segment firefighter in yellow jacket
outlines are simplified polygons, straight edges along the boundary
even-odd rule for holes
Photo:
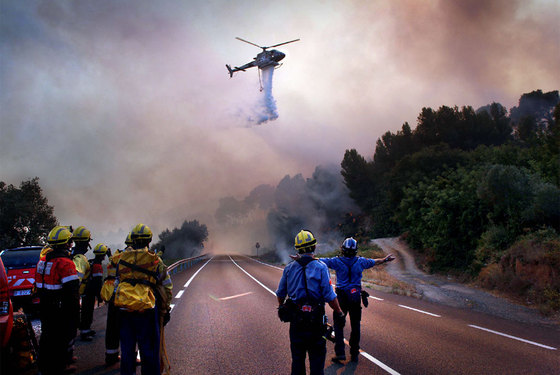
[[[114,263],[116,263],[117,275],[114,303],[119,310],[121,361],[120,372],[124,375],[135,374],[135,347],[137,343],[140,351],[142,371],[142,375],[160,375],[160,316],[162,316],[164,325],[169,321],[170,313],[170,304],[172,296],[172,283],[165,266],[157,255],[149,251],[149,247],[152,237],[152,230],[144,224],[137,224],[131,232],[131,236],[133,244],[132,248],[113,257]]]
[[[113,297],[115,289],[116,273],[116,265],[117,255],[126,250],[131,249],[132,243],[131,234],[129,233],[125,240],[125,250],[116,250],[116,252],[109,257],[109,263],[107,266],[107,276],[101,290],[101,296],[103,300],[107,302],[107,316],[106,327],[105,346],[106,350],[105,355],[105,363],[109,366],[119,362],[119,336],[118,315],[118,311],[114,304]]]

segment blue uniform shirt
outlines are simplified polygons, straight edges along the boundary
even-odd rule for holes
[[[306,266],[307,286],[310,295],[310,299],[317,301],[322,304],[329,302],[336,298],[337,296],[332,287],[330,281],[330,275],[327,266],[321,261],[316,260],[311,262]],[[304,301],[307,298],[305,286],[303,279],[303,268],[298,262],[294,261],[285,266],[276,294],[280,299],[288,296],[296,302]],[[304,254],[303,257],[312,256],[309,254]]]
[[[330,268],[336,271],[337,280],[336,285],[337,288],[349,290],[352,288],[356,288],[361,287],[362,271],[372,267],[376,264],[375,260],[362,257],[350,257],[338,256],[340,257],[328,258],[320,258],[319,260],[325,263]],[[348,270],[348,266],[351,266],[351,284],[350,281]]]

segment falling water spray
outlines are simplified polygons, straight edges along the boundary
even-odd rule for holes
[[[262,89],[261,96],[257,108],[256,119],[256,123],[260,125],[261,124],[274,120],[278,118],[278,114],[276,106],[276,102],[272,94],[272,84],[274,69],[274,65],[261,70],[261,81]]]

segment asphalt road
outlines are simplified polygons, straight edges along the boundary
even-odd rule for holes
[[[363,351],[358,363],[334,364],[329,360],[334,354],[332,342],[327,343],[325,374],[560,374],[560,332],[558,328],[526,325],[483,314],[435,304],[417,299],[368,290],[371,296],[369,308],[363,309],[361,346]],[[172,374],[289,374],[291,361],[289,348],[288,325],[279,321],[276,314],[277,301],[274,293],[283,270],[242,256],[219,255],[173,276],[174,290],[172,317],[165,330],[167,349]],[[118,364],[109,368],[104,366],[104,343],[105,307],[96,309],[94,327],[98,332],[93,342],[77,342],[78,368],[80,374],[118,374]]]

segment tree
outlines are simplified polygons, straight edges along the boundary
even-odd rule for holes
[[[21,246],[43,244],[48,233],[57,223],[53,207],[48,205],[48,199],[43,194],[37,177],[30,180],[21,182],[19,189],[13,185],[8,185],[0,181],[0,249]]]
[[[152,245],[152,248],[159,250],[165,248],[164,256],[167,258],[186,258],[193,257],[200,254],[208,237],[208,231],[206,225],[200,223],[196,220],[191,221],[184,221],[180,228],[174,228],[171,232],[168,228],[158,235],[160,241]]]

